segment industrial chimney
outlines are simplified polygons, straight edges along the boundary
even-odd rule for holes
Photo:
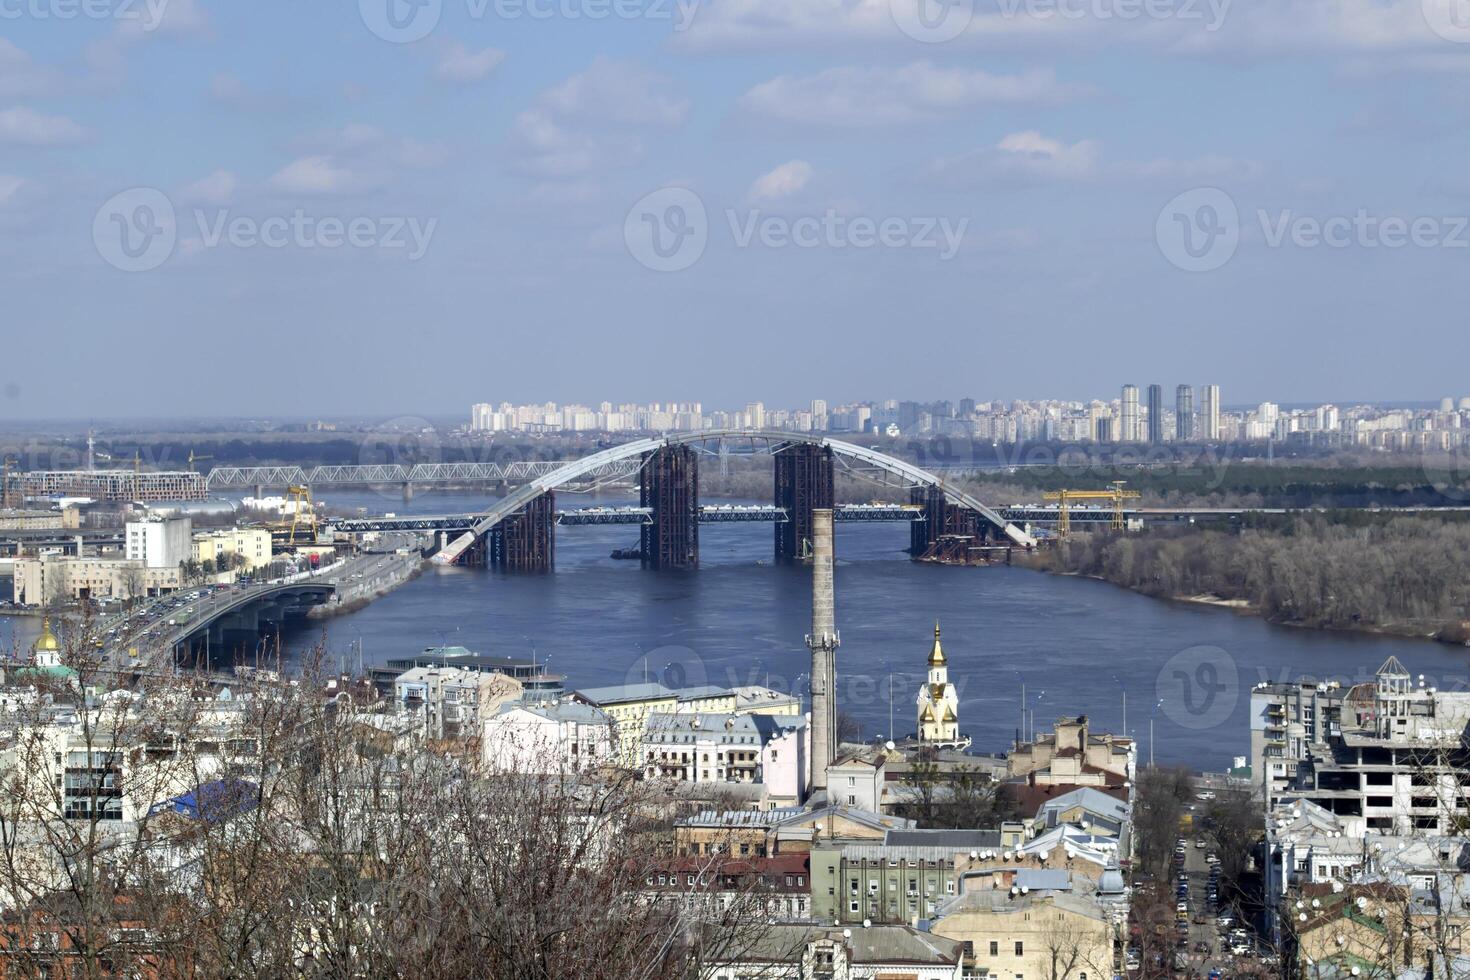
[[[813,509],[812,566],[813,595],[812,602],[812,627],[806,641],[811,653],[811,776],[809,784],[813,791],[827,789],[827,766],[836,760],[835,652],[841,640],[835,626],[835,607],[833,573],[834,542],[833,537],[833,509]]]

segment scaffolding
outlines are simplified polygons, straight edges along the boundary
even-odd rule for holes
[[[666,446],[646,455],[640,473],[640,506],[651,510],[651,520],[640,528],[641,562],[644,568],[665,569],[692,569],[699,565],[699,506],[698,455],[688,446]]]
[[[789,562],[808,557],[813,530],[813,510],[834,508],[834,466],[833,453],[830,447],[802,443],[789,445],[776,451],[774,455],[774,506],[785,511],[786,520],[775,522],[775,559],[779,562]]]

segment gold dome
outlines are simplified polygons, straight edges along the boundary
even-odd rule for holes
[[[934,633],[934,641],[928,659],[929,666],[942,666],[946,664],[946,659],[941,646],[940,637],[940,625],[936,622]]]
[[[60,644],[50,625],[49,617],[45,617],[43,621],[42,634],[32,646],[33,652],[60,652]]]

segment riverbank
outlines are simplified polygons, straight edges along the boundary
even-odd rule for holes
[[[1470,647],[1470,622],[1429,628],[1422,624],[1364,623],[1341,625],[1296,621],[1268,616],[1259,606],[1246,599],[1225,597],[1209,593],[1189,594],[1163,594],[1113,581],[1105,576],[1049,567],[1043,559],[1026,563],[1026,567],[1057,577],[1083,578],[1107,584],[1150,598],[1170,603],[1217,608],[1260,619],[1269,625],[1329,633],[1359,634],[1431,641],[1451,646]]]

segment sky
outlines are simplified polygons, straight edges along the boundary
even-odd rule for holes
[[[1470,0],[250,0],[0,0],[0,418],[467,412],[471,402],[702,401],[706,406],[799,405],[811,399],[1115,397],[1121,383],[1221,383],[1227,401],[1391,400],[1470,395],[1465,293],[1470,277]]]

